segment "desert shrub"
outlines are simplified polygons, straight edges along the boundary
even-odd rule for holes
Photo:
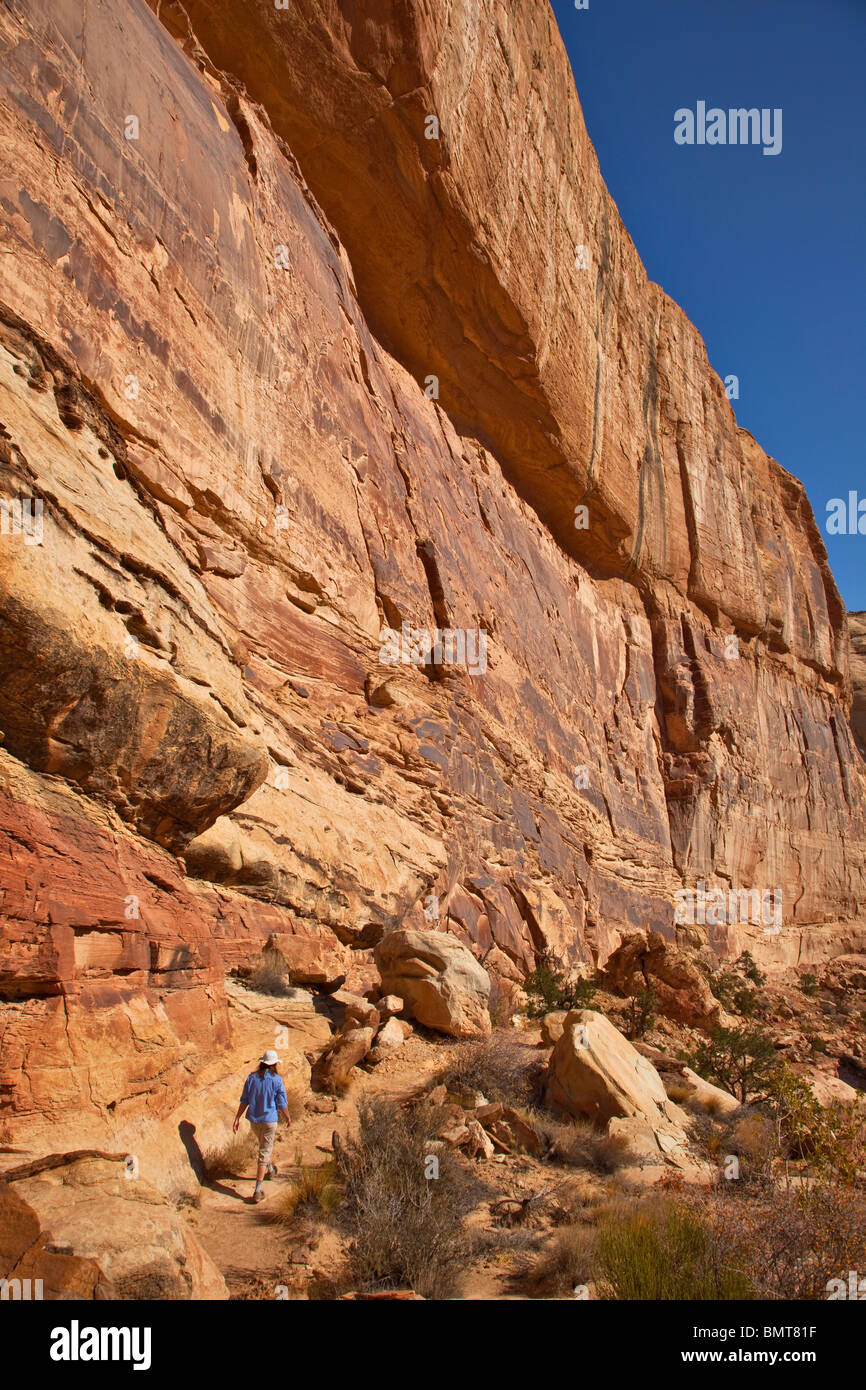
[[[257,992],[277,996],[284,995],[289,987],[289,981],[288,974],[269,961],[260,961],[255,967],[244,982],[248,988]]]
[[[707,976],[711,991],[717,1000],[727,1009],[733,1009],[733,995],[736,989],[740,986],[741,982],[735,971],[729,967],[717,970],[708,970]]]
[[[646,986],[635,991],[630,997],[630,1001],[626,1013],[626,1036],[632,1040],[642,1038],[648,1033],[655,1023],[655,1010],[659,1001],[656,991],[651,986]]]
[[[258,1148],[254,1134],[245,1127],[221,1145],[212,1147],[205,1152],[203,1159],[204,1174],[210,1180],[248,1175],[245,1171],[257,1157]]]
[[[687,1208],[678,1200],[667,1198],[639,1208],[613,1210],[601,1219],[598,1231],[598,1281],[601,1297],[618,1300],[731,1300],[751,1297],[751,1289],[748,1278],[737,1269],[727,1268],[721,1256],[710,1221],[704,1213]]]
[[[690,1201],[700,1209],[701,1219],[707,1223],[723,1266],[752,1284],[752,1297],[771,1300],[826,1300],[830,1278],[847,1279],[847,1271],[866,1268],[866,1198],[862,1192],[835,1182],[808,1182],[794,1185],[768,1181],[755,1189],[732,1184],[708,1194],[692,1194]]]
[[[597,1233],[590,1225],[578,1224],[559,1228],[535,1257],[525,1262],[522,1283],[531,1295],[544,1297],[572,1297],[576,1286],[589,1284],[595,1278]]]
[[[800,979],[800,986],[803,993],[810,997],[816,995],[820,986],[818,978],[814,973],[809,972],[805,972]]]
[[[760,971],[753,957],[749,951],[744,951],[737,960],[736,964],[740,969],[745,977],[747,979],[760,988],[766,983],[766,975]]]
[[[766,977],[758,968],[749,951],[742,953],[734,965],[708,972],[708,981],[713,994],[726,1009],[745,1017],[750,1018],[762,1012],[763,1000],[758,990],[766,983]],[[748,982],[759,987],[754,990]]]
[[[743,1103],[765,1094],[769,1077],[776,1064],[777,1054],[771,1037],[756,1026],[746,1026],[738,1029],[719,1027],[714,1029],[709,1039],[701,1041],[693,1053],[683,1059],[699,1075],[727,1090]]]
[[[774,1123],[780,1156],[806,1159],[812,1173],[824,1179],[852,1183],[866,1164],[866,1106],[859,1096],[853,1104],[835,1100],[825,1106],[818,1102],[806,1080],[786,1066],[777,1066],[769,1078],[765,1108]]]
[[[597,987],[585,977],[569,980],[564,973],[549,962],[542,962],[525,980],[524,989],[528,997],[526,1012],[530,1018],[541,1018],[548,1012],[590,1007]]]
[[[365,1100],[360,1104],[358,1134],[340,1161],[340,1175],[344,1190],[344,1206],[340,1209],[351,1238],[349,1259],[356,1282],[365,1290],[409,1286],[427,1298],[446,1298],[455,1291],[461,1265],[470,1247],[463,1225],[471,1202],[461,1182],[457,1158],[448,1150],[437,1152],[438,1178],[428,1177],[429,1143],[435,1131],[435,1110],[423,1105],[406,1112],[384,1099]]]
[[[763,1011],[761,998],[757,991],[744,986],[734,991],[733,1002],[733,1011],[746,1018],[752,1018]]]
[[[511,1033],[495,1031],[486,1037],[460,1044],[454,1053],[449,1083],[479,1091],[490,1101],[500,1101],[514,1105],[529,1104],[536,1092],[539,1069],[537,1055]]]

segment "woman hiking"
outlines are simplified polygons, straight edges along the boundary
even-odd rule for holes
[[[277,1072],[279,1061],[278,1054],[271,1048],[259,1060],[257,1070],[249,1074],[244,1085],[238,1110],[233,1123],[233,1132],[237,1133],[244,1111],[248,1110],[247,1116],[258,1143],[258,1163],[255,1188],[251,1201],[256,1203],[264,1199],[262,1184],[265,1177],[275,1176],[278,1170],[271,1160],[279,1113],[287,1125],[291,1124],[286,1092],[282,1081]]]

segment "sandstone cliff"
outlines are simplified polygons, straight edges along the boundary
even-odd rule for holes
[[[11,1134],[69,1113],[93,1130],[170,1114],[204,1060],[232,1046],[223,976],[275,933],[345,953],[347,971],[367,969],[383,932],[439,921],[504,980],[517,983],[546,951],[570,966],[605,961],[628,933],[648,927],[674,939],[674,892],[699,882],[783,891],[783,932],[717,930],[718,950],[750,944],[771,965],[853,950],[866,938],[866,769],[850,734],[847,621],[803,487],[739,429],[695,327],[647,276],[603,184],[547,0],[438,6],[319,0],[296,6],[129,0],[15,0],[0,13],[3,54],[0,297],[0,494],[40,503],[40,534],[0,535],[0,912],[0,1117]],[[380,631],[403,626],[487,633],[486,670],[383,663]]]
[[[866,758],[866,613],[848,613],[848,621],[850,641],[850,665],[853,694],[851,713],[851,724],[855,739],[862,754]]]

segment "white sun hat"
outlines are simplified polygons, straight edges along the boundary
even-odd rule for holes
[[[269,1048],[259,1060],[261,1064],[271,1065],[275,1065],[279,1063],[279,1058],[277,1052]]]

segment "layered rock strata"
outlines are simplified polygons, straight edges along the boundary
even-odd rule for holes
[[[737,425],[696,330],[646,274],[604,187],[547,1],[384,7],[355,0],[313,0],[302,6],[186,4],[14,0],[0,15],[4,101],[0,110],[0,494],[7,503],[0,542],[0,914],[0,1121],[13,1136],[65,1107],[110,1131],[126,1106],[170,1116],[206,1058],[234,1059],[223,975],[276,940],[304,938],[286,960],[368,961],[379,939],[396,928],[450,930],[493,975],[516,984],[546,954],[568,969],[602,963],[635,930],[676,939],[675,892],[701,884],[782,892],[782,931],[715,922],[687,928],[725,952],[749,946],[772,965],[826,956],[866,941],[865,768],[850,731],[847,621],[804,490]],[[418,633],[447,634],[418,664]]]

